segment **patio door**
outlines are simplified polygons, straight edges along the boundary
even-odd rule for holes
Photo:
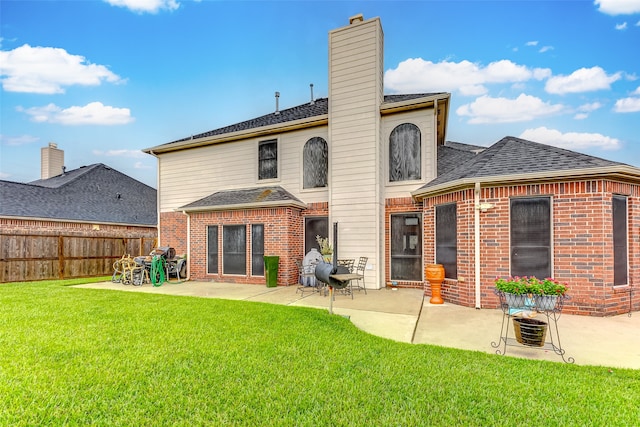
[[[391,280],[414,281],[423,281],[422,268],[422,219],[421,214],[417,213],[391,214],[391,238],[390,257],[391,267],[390,272]]]
[[[319,246],[316,240],[316,236],[318,235],[324,238],[329,236],[329,232],[328,217],[324,216],[310,217],[305,217],[305,224],[304,237],[305,241],[304,248],[304,254],[307,254],[313,247],[319,250]]]

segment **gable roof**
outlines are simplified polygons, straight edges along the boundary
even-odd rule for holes
[[[606,175],[616,175],[640,179],[640,169],[624,164],[548,145],[508,136],[454,168],[446,171],[433,180],[413,192],[412,195],[417,198],[473,185],[477,182],[484,183],[504,183],[527,182],[567,178],[592,177]]]
[[[456,168],[460,165],[470,160],[475,157],[477,153],[486,149],[486,147],[475,146],[451,141],[447,141],[444,145],[439,145],[437,148],[437,175],[440,176]]]
[[[203,145],[199,140],[205,140],[217,137],[243,135],[252,131],[258,134],[267,134],[274,131],[280,132],[289,128],[294,129],[301,127],[315,125],[322,125],[328,122],[329,98],[319,98],[314,101],[274,112],[251,119],[205,132],[193,135],[143,150],[145,152],[151,154],[187,148],[192,146]],[[420,108],[418,101],[422,100],[432,102],[434,98],[448,99],[449,93],[428,93],[385,95],[381,109],[393,112],[394,103],[400,105],[402,109]],[[445,112],[438,112],[444,116],[439,118],[442,127],[446,122]]]
[[[0,180],[0,216],[41,219],[151,226],[155,226],[157,222],[156,190],[103,164],[100,163],[82,167],[48,179],[34,181],[30,183],[19,183]]]
[[[280,186],[272,186],[270,187],[258,187],[243,189],[229,190],[219,191],[203,198],[183,206],[177,210],[188,212],[250,208],[294,206],[302,209],[306,208],[306,204],[297,198]]]

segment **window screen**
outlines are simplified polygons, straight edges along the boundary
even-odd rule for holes
[[[456,204],[448,204],[436,207],[436,264],[442,264],[445,270],[445,277],[453,279],[457,279],[457,209]]]
[[[391,182],[421,179],[421,134],[418,127],[409,123],[405,123],[394,128],[390,135],[389,148],[389,181]]]
[[[246,274],[246,225],[228,225],[223,227],[223,274]]]
[[[422,233],[421,218],[420,214],[397,214],[391,215],[391,280],[422,281],[422,244],[421,239]]]
[[[252,267],[251,274],[255,276],[264,276],[264,224],[255,224],[251,226],[251,247]]]
[[[322,138],[318,137],[314,137],[306,142],[303,151],[303,188],[312,188],[327,187],[328,156],[328,150],[326,141]]]
[[[269,140],[267,141],[263,141],[259,143],[259,155],[258,176],[260,180],[267,179],[273,179],[278,177],[277,152],[277,140]]]
[[[212,274],[218,274],[218,226],[207,226],[207,273]]]
[[[627,232],[627,198],[624,196],[614,195],[612,200],[613,220],[613,237],[614,259],[614,285],[624,285],[628,283],[627,247],[628,243]]]
[[[511,199],[510,237],[511,249],[511,276],[535,276],[539,278],[552,277],[551,266],[551,200],[548,196],[538,198],[519,198]]]

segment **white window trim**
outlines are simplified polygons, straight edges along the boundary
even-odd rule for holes
[[[282,172],[282,168],[281,161],[282,157],[281,146],[279,137],[275,137],[271,138],[257,139],[255,147],[256,158],[254,170],[255,176],[255,182],[259,184],[279,182],[281,181]],[[260,143],[264,142],[273,141],[274,140],[276,141],[277,159],[277,178],[259,179],[260,155]]]

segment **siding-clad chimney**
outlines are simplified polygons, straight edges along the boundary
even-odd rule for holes
[[[50,142],[47,147],[41,147],[41,179],[47,179],[62,174],[64,165],[64,151],[57,148],[57,143]]]
[[[329,144],[331,184],[329,196],[330,222],[339,222],[341,253],[353,256],[365,256],[369,258],[369,266],[373,271],[367,271],[367,281],[382,283],[383,245],[384,216],[383,181],[380,174],[383,155],[380,140],[380,106],[383,100],[383,33],[379,17],[366,20],[361,14],[349,18],[349,25],[329,32]]]

